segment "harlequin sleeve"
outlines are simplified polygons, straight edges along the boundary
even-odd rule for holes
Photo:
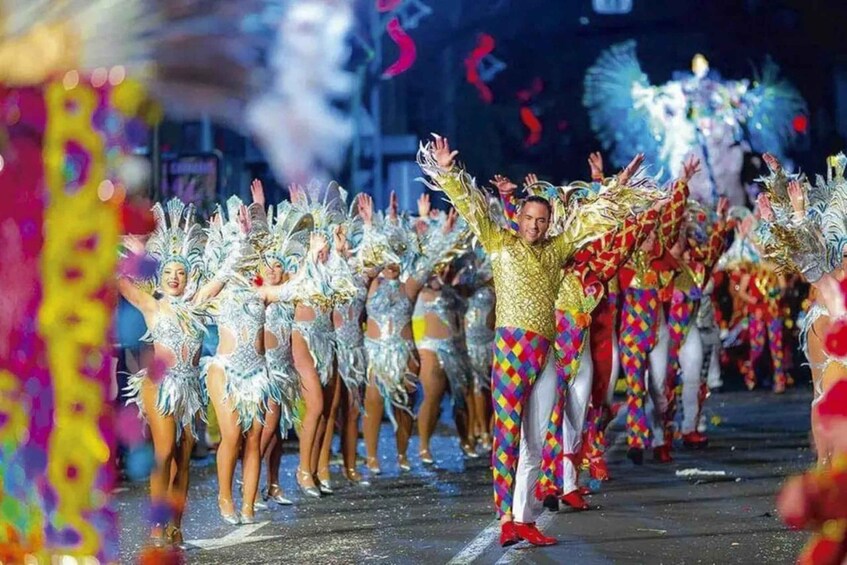
[[[584,256],[591,270],[602,283],[611,279],[632,253],[644,240],[649,232],[654,229],[659,214],[655,211],[651,210],[639,216],[633,216],[626,219],[620,229],[613,232],[608,232],[600,239],[596,240],[578,252],[577,257],[579,260]]]
[[[659,219],[659,237],[664,247],[669,248],[678,239],[683,217],[684,217],[689,190],[687,183],[680,180],[676,180],[673,186],[670,200],[664,208]]]
[[[705,265],[707,273],[710,273],[725,250],[728,230],[728,225],[726,221],[717,221],[714,226],[706,248],[706,252],[703,261]]]
[[[443,192],[485,249],[490,253],[498,249],[502,243],[504,231],[491,218],[488,211],[488,202],[484,194],[477,186],[473,178],[458,165],[447,171],[439,166],[432,154],[432,144],[420,145],[417,157],[418,164],[430,180],[424,179],[424,183],[431,189],[435,191]]]
[[[516,233],[518,230],[517,216],[518,200],[514,193],[506,195],[500,193],[500,198],[509,230]]]

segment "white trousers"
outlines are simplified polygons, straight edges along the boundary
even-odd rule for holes
[[[702,380],[703,358],[703,347],[699,329],[693,324],[689,329],[688,334],[681,347],[680,354],[680,362],[682,374],[682,399],[683,417],[681,429],[682,434],[696,431],[699,409],[699,396]]]
[[[584,350],[580,357],[579,369],[572,379],[567,391],[565,407],[565,417],[562,421],[563,430],[563,455],[570,455],[578,453],[582,445],[583,430],[591,395],[593,381],[593,364],[591,356],[590,341],[586,335]],[[570,457],[563,457],[563,495],[577,489],[577,471]]]
[[[543,510],[543,504],[535,497],[535,490],[540,472],[543,448],[549,421],[555,403],[557,379],[554,353],[552,347],[545,366],[535,383],[523,411],[522,418],[520,445],[513,500],[513,517],[516,522],[533,523]]]
[[[667,375],[669,348],[669,330],[660,306],[659,320],[657,322],[657,340],[655,345],[648,355],[648,367],[647,380],[648,396],[646,406],[646,413],[648,421],[652,429],[652,448],[664,446],[664,418],[668,405],[665,389]]]

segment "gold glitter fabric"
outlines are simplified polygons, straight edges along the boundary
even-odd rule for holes
[[[491,258],[496,296],[496,322],[498,327],[516,327],[537,333],[551,340],[555,338],[554,306],[562,278],[561,271],[563,265],[578,247],[601,235],[610,226],[598,226],[581,222],[572,222],[571,228],[554,237],[535,244],[530,244],[498,225],[488,212],[487,201],[466,174],[458,169],[445,174],[430,175],[435,179],[436,187],[446,194]]]

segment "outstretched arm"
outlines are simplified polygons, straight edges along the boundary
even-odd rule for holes
[[[699,171],[700,163],[698,159],[691,157],[684,163],[682,175],[674,183],[671,193],[671,197],[660,218],[659,233],[663,245],[668,248],[674,244],[678,239],[689,193],[688,183],[693,176]]]

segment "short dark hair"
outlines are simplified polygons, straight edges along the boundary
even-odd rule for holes
[[[549,200],[543,197],[535,195],[530,195],[524,199],[523,205],[526,205],[528,203],[537,203],[543,205],[547,210],[550,217],[552,217],[553,213],[553,208]]]

